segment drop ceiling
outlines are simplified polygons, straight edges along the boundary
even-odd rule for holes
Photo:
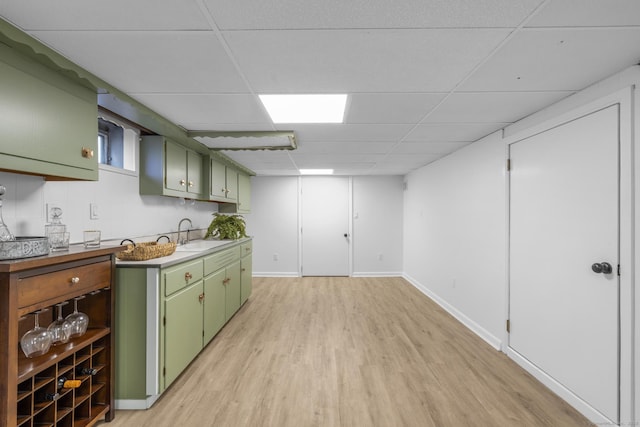
[[[434,161],[614,73],[640,62],[640,0],[351,0],[297,1],[219,0],[115,0],[99,3],[82,0],[0,0],[0,16],[186,130],[245,131],[294,130],[299,149],[292,151],[230,151],[225,154],[261,175],[297,175],[300,168],[332,168],[341,175],[404,174]],[[344,124],[272,124],[257,95],[273,93],[347,93],[349,97]]]

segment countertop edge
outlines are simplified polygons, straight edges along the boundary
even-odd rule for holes
[[[35,268],[45,266],[107,255],[111,255],[126,249],[126,246],[117,245],[115,246],[102,246],[98,248],[87,249],[81,244],[70,245],[68,251],[52,252],[42,256],[5,260],[0,260],[0,272],[5,273],[11,273]]]
[[[200,251],[177,251],[168,256],[142,261],[125,261],[116,259],[116,268],[164,268],[168,267],[205,256],[211,254],[245,243],[252,240],[252,237],[248,237],[236,240],[229,240],[228,242],[216,247],[202,250]]]

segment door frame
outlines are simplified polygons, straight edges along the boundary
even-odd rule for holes
[[[338,175],[334,177],[344,178],[348,178],[348,238],[348,277],[353,277],[353,211],[353,176],[342,176]],[[303,209],[302,204],[303,176],[299,176],[298,179],[298,261],[298,277],[303,277],[303,255],[302,251],[303,245],[302,226],[303,222],[302,213]]]
[[[624,424],[636,421],[635,398],[635,389],[638,384],[633,378],[636,373],[634,365],[634,333],[635,329],[634,290],[634,229],[633,206],[634,199],[633,166],[633,105],[634,87],[630,86],[617,86],[617,91],[589,101],[580,106],[568,106],[562,111],[543,111],[541,115],[544,119],[533,122],[530,126],[504,136],[505,144],[505,165],[509,155],[510,145],[550,129],[618,103],[620,112],[619,121],[619,175],[620,179],[619,196],[619,225],[620,239],[619,256],[621,271],[618,299],[619,309],[619,380],[620,388],[618,392],[619,408],[619,421]],[[558,382],[535,366],[509,346],[509,333],[504,329],[502,351],[540,381],[577,409],[594,423],[609,423],[609,420]],[[505,187],[506,195],[506,250],[505,325],[509,318],[510,288],[510,178],[506,171]]]

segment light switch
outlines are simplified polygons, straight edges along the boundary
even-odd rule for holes
[[[91,203],[90,206],[90,219],[94,220],[99,218],[98,211],[98,205],[94,203]]]

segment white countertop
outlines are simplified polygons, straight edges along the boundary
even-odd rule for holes
[[[116,267],[132,268],[136,267],[151,268],[162,268],[201,257],[204,255],[217,252],[246,242],[251,240],[251,237],[234,240],[195,240],[183,245],[177,247],[175,252],[168,256],[142,261],[130,261],[116,260]]]

